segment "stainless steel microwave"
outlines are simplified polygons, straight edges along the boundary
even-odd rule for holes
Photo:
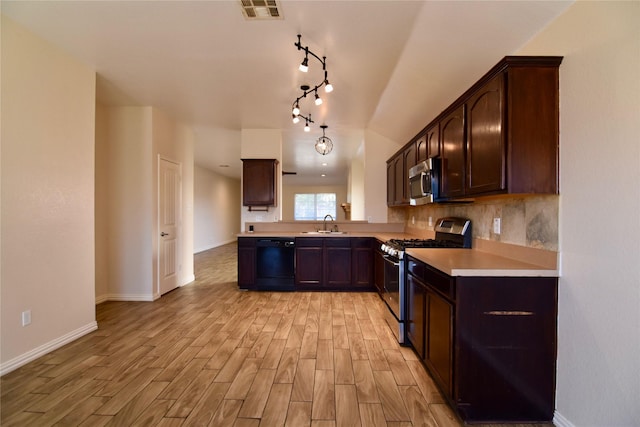
[[[438,188],[437,159],[429,159],[420,162],[409,170],[410,205],[420,205],[434,202],[438,197]]]

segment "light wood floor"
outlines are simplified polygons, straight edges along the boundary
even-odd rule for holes
[[[231,244],[196,255],[196,282],[169,293],[153,303],[131,302],[107,302],[97,306],[98,330],[1,378],[1,425],[6,426],[120,426],[141,425],[174,426],[208,425],[219,426],[457,426],[459,422],[412,351],[398,345],[382,317],[385,307],[376,293],[259,293],[238,291],[236,282],[236,245]]]

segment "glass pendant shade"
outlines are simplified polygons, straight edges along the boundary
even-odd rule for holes
[[[325,136],[321,136],[317,141],[315,145],[315,148],[318,153],[322,155],[326,155],[330,153],[332,151],[333,145],[331,139]]]

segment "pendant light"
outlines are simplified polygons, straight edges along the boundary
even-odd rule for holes
[[[327,155],[332,151],[333,145],[331,139],[325,136],[325,131],[328,126],[326,125],[321,125],[322,130],[323,134],[322,137],[318,138],[317,142],[315,144],[315,148],[318,153],[322,155]]]

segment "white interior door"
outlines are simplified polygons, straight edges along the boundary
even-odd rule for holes
[[[178,255],[178,248],[180,240],[180,223],[181,185],[180,165],[160,158],[159,171],[159,258],[159,291],[161,295],[174,289],[178,286],[178,270],[179,266]]]

